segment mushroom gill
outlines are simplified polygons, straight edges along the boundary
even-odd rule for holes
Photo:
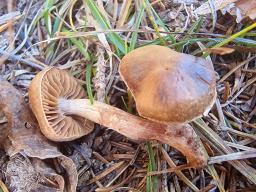
[[[57,141],[61,140],[62,141],[68,140],[75,139],[87,134],[93,130],[93,122],[76,115],[72,114],[67,114],[61,110],[58,106],[61,99],[81,99],[86,98],[86,93],[79,83],[65,71],[60,71],[55,68],[50,68],[37,74],[37,75],[33,80],[29,89],[29,97],[30,105],[37,119],[40,119],[39,123],[42,131],[46,136],[52,140]]]

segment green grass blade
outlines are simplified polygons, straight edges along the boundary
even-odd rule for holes
[[[150,142],[148,142],[146,143],[147,147],[148,155],[149,159],[148,168],[148,172],[155,171],[156,171],[156,164],[155,160],[152,146]],[[153,192],[157,191],[157,177],[155,176],[148,176],[146,182],[146,191],[149,192]]]
[[[55,18],[53,26],[53,32],[51,33],[55,34],[60,28],[61,18],[64,14],[67,9],[69,4],[70,4],[70,0],[66,0],[62,6],[61,7],[59,11],[58,12],[58,16],[56,17]]]
[[[86,67],[86,82],[87,94],[91,104],[93,104],[94,99],[91,86],[91,79],[92,69],[92,65],[90,64],[89,63]]]
[[[135,32],[132,33],[130,45],[129,50],[130,51],[134,50],[137,40],[138,34],[137,29],[138,31],[141,22],[144,11],[144,7],[142,5],[139,11],[138,16],[137,16],[135,21],[134,28]]]
[[[110,25],[109,25],[104,17],[100,12],[98,8],[93,0],[84,0],[84,1],[88,6],[91,11],[91,12],[93,16],[100,26],[104,29],[111,29]],[[118,49],[124,54],[126,53],[126,49],[124,41],[115,33],[110,33],[106,35],[115,46]]]
[[[189,29],[187,33],[180,41],[180,42],[184,41],[189,40],[191,39],[189,35],[190,34],[195,32],[196,34],[199,31],[202,25],[203,21],[203,17],[201,15],[198,20],[194,23],[193,24]],[[182,44],[175,49],[180,52],[181,52],[185,44]]]
[[[236,33],[232,35],[232,36],[227,39],[226,39],[223,41],[214,46],[214,48],[219,47],[220,47],[227,44],[237,38],[244,35],[249,31],[255,28],[256,28],[256,23],[253,23],[253,24]]]
[[[202,17],[201,15],[198,20],[194,23],[193,24],[188,31],[189,35],[191,33],[198,33],[200,30],[202,26],[204,19],[203,15]]]
[[[85,50],[83,42],[79,39],[78,40],[74,38],[70,38],[71,41],[79,50],[87,60],[90,60],[90,55],[86,49]]]
[[[162,45],[167,45],[166,41],[164,39],[161,35],[159,31],[159,28],[153,16],[153,13],[152,15],[150,8],[149,10],[150,4],[147,0],[143,0],[142,3],[145,9],[149,19],[153,27],[156,32],[156,34],[158,37]]]
[[[213,46],[213,48],[221,47],[229,43],[230,42],[231,42],[237,38],[244,35],[248,32],[255,28],[256,28],[256,23],[255,23],[251,24],[251,25],[236,33],[231,36],[223,41]],[[204,52],[203,57],[207,57],[209,54],[210,53],[205,53]]]
[[[171,32],[170,31],[163,21],[161,19],[155,10],[152,6],[148,1],[149,0],[147,0],[148,4],[156,19],[156,23],[161,27],[167,32]],[[175,43],[176,41],[175,37],[171,34],[168,34],[168,36],[170,39],[171,43]]]
[[[56,52],[56,42],[51,42],[48,46],[45,52],[46,58],[46,63],[51,63],[52,59],[53,59],[54,55]]]
[[[52,25],[50,16],[50,12],[53,8],[54,1],[52,0],[47,0],[45,4],[45,8],[43,12],[44,19],[47,31],[50,36],[52,35]]]
[[[82,40],[78,38],[79,39],[73,38],[75,37],[71,37],[69,38],[68,38],[78,49],[86,59],[87,60],[91,60],[90,54],[88,52],[85,48],[85,46]],[[70,34],[69,31],[65,28],[63,26],[63,30],[61,31],[65,32],[67,37],[69,37],[67,36],[74,34],[71,32]]]
[[[52,0],[47,0],[45,4],[45,7],[43,11],[42,16],[43,16],[46,27],[46,29],[48,33],[48,34],[51,38],[53,34],[52,33],[52,23],[50,15],[50,12],[55,8],[54,3],[54,1]],[[51,42],[49,46],[47,47],[46,54],[46,59],[47,63],[51,63],[50,62],[54,54],[55,46],[55,42]],[[38,19],[40,18],[39,16]]]
[[[59,17],[56,17],[54,21],[52,34],[55,34],[58,30],[61,22],[59,21],[61,21]]]
[[[143,44],[138,47],[140,47],[148,45],[160,45],[161,43],[160,39],[158,38],[152,41],[149,41],[145,43],[143,43]],[[167,41],[172,41],[170,37],[168,36],[166,36],[162,38],[166,39],[164,40]]]

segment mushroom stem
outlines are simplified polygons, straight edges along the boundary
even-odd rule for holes
[[[125,136],[135,140],[157,140],[163,143],[165,143],[177,149],[184,154],[187,158],[190,166],[198,168],[206,165],[206,159],[202,152],[198,139],[192,127],[188,124],[167,124],[155,122],[138,117],[130,114],[115,107],[96,101],[91,105],[89,99],[75,99],[71,100],[63,99],[59,99],[59,108],[61,112],[67,115],[77,115],[114,130],[120,133]]]

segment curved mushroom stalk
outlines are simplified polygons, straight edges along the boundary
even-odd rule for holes
[[[119,109],[103,103],[95,101],[93,105],[91,105],[89,99],[74,99],[70,100],[64,99],[59,99],[58,106],[59,110],[66,116],[71,115],[75,115],[80,116],[104,126],[114,130],[120,133],[125,136],[135,140],[157,140],[163,143],[165,143],[177,149],[184,154],[187,158],[190,166],[198,168],[206,165],[206,160],[203,154],[195,133],[193,129],[190,125],[186,124],[168,124],[160,123],[138,117],[130,114]]]
[[[153,139],[168,144],[182,152],[187,158],[191,167],[202,167],[206,165],[206,160],[199,145],[196,135],[191,126],[183,123],[162,123],[158,121],[148,120],[130,114],[119,109],[106,104],[95,101],[93,105],[90,104],[89,100],[85,99],[86,94],[84,90],[73,77],[66,72],[55,68],[48,68],[36,75],[31,84],[29,90],[29,103],[37,119],[43,134],[49,139],[56,141],[70,141],[81,137],[87,134],[93,130],[93,122],[97,123],[114,130],[132,139],[139,140],[151,140]]]

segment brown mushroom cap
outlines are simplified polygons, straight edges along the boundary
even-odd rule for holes
[[[144,117],[153,120],[163,122],[174,122],[181,123],[188,122],[200,116],[212,106],[216,97],[216,84],[215,73],[211,62],[202,58],[177,52],[166,47],[155,45],[150,45],[135,50],[123,57],[120,66],[119,71],[122,78],[133,95],[136,102],[136,106],[139,114]]]
[[[85,98],[86,94],[84,89],[78,83],[69,73],[63,70],[59,70],[55,68],[47,68],[37,74],[35,78],[33,79],[29,88],[29,102],[33,112],[37,119],[41,130],[44,135],[48,138],[55,141],[67,141],[75,139],[87,134],[93,130],[93,123],[90,121],[78,116],[72,115],[66,115],[61,112],[58,108],[58,99],[64,98],[67,99],[80,99]]]

